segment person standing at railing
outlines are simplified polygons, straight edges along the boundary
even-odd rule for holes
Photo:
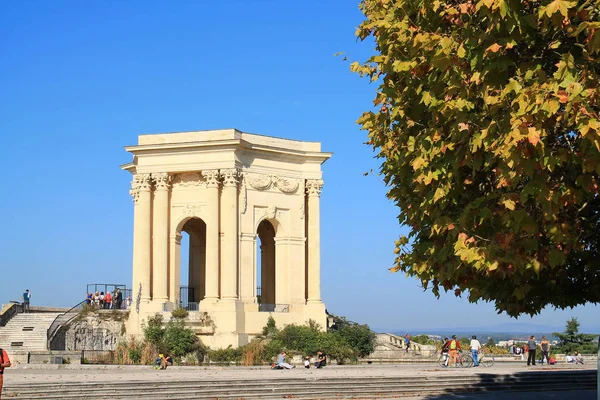
[[[29,313],[30,311],[30,306],[31,292],[28,290],[30,289],[26,289],[22,297],[23,303],[22,301],[23,310],[21,311]]]
[[[110,309],[111,307],[112,301],[112,297],[110,291],[107,291],[104,300],[104,309]]]
[[[116,292],[116,308],[118,309],[122,309],[122,304],[123,296],[121,291],[119,290],[121,289],[117,289]]]
[[[3,377],[4,369],[10,367],[11,367],[11,362],[6,351],[0,348],[0,399],[1,397],[3,385]]]

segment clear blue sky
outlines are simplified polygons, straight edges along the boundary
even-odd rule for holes
[[[509,317],[496,314],[491,304],[473,305],[447,294],[440,300],[418,288],[417,281],[388,271],[393,259],[393,242],[403,230],[396,221],[398,211],[385,197],[386,190],[379,177],[362,173],[379,167],[355,122],[361,112],[370,108],[375,88],[349,72],[348,65],[333,53],[347,52],[350,59],[365,59],[373,45],[356,43],[353,33],[361,18],[356,2],[348,1],[112,1],[22,1],[0,3],[0,119],[2,183],[0,187],[0,303],[19,299],[25,287],[32,290],[32,305],[74,306],[84,294],[87,282],[131,283],[133,205],[129,193],[130,175],[118,167],[131,159],[122,146],[136,144],[138,134],[175,131],[235,128],[248,132],[323,143],[323,150],[335,153],[324,166],[325,185],[322,196],[322,294],[329,311],[381,330],[412,330],[426,328],[468,326],[493,326],[511,321]],[[598,307],[588,306],[562,312],[547,310],[535,318],[523,318],[518,321],[560,327],[572,316],[578,317],[584,329],[599,329]]]

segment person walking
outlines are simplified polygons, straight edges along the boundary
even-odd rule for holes
[[[528,352],[527,365],[529,366],[530,364],[534,366],[536,365],[536,359],[535,359],[537,343],[536,345],[535,335],[531,335],[530,338],[527,343]]]
[[[476,335],[473,335],[471,340],[470,343],[470,348],[472,356],[474,363],[474,367],[478,367],[479,365],[479,359],[478,355],[481,348],[481,344],[480,343],[477,339]]]
[[[550,344],[546,336],[542,336],[542,339],[540,343],[541,351],[542,353],[541,364],[544,364],[544,358],[548,364],[550,364],[549,355]]]
[[[30,311],[30,304],[31,294],[29,290],[30,289],[26,289],[22,297],[22,303],[23,307],[22,311],[25,312],[29,313]]]
[[[408,352],[410,348],[411,338],[409,334],[407,333],[405,336],[406,353],[407,352]]]
[[[4,369],[10,367],[11,367],[11,362],[6,351],[0,348],[0,399],[1,397],[3,385],[3,377]]]

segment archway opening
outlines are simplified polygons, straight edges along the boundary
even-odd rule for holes
[[[257,299],[259,304],[267,305],[273,307],[276,303],[275,286],[276,278],[276,263],[275,228],[269,221],[264,220],[258,225],[257,233],[259,240],[257,253],[258,257],[257,264]]]
[[[180,270],[180,300],[183,307],[189,309],[198,309],[189,303],[196,304],[205,298],[206,265],[206,224],[201,218],[192,218],[185,223],[181,230],[182,237],[181,250],[182,252]]]

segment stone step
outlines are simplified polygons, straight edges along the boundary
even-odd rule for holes
[[[571,372],[504,375],[486,374],[478,376],[458,376],[433,380],[426,377],[339,379],[276,379],[259,382],[255,381],[158,381],[146,382],[142,381],[126,382],[52,384],[5,385],[5,395],[18,399],[99,399],[103,398],[120,399],[134,398],[155,399],[240,399],[280,399],[286,397],[300,399],[324,399],[360,397],[395,397],[419,394],[456,393],[479,391],[504,392],[533,391],[554,391],[571,390],[575,387],[579,390],[596,389],[596,371],[578,371]]]

